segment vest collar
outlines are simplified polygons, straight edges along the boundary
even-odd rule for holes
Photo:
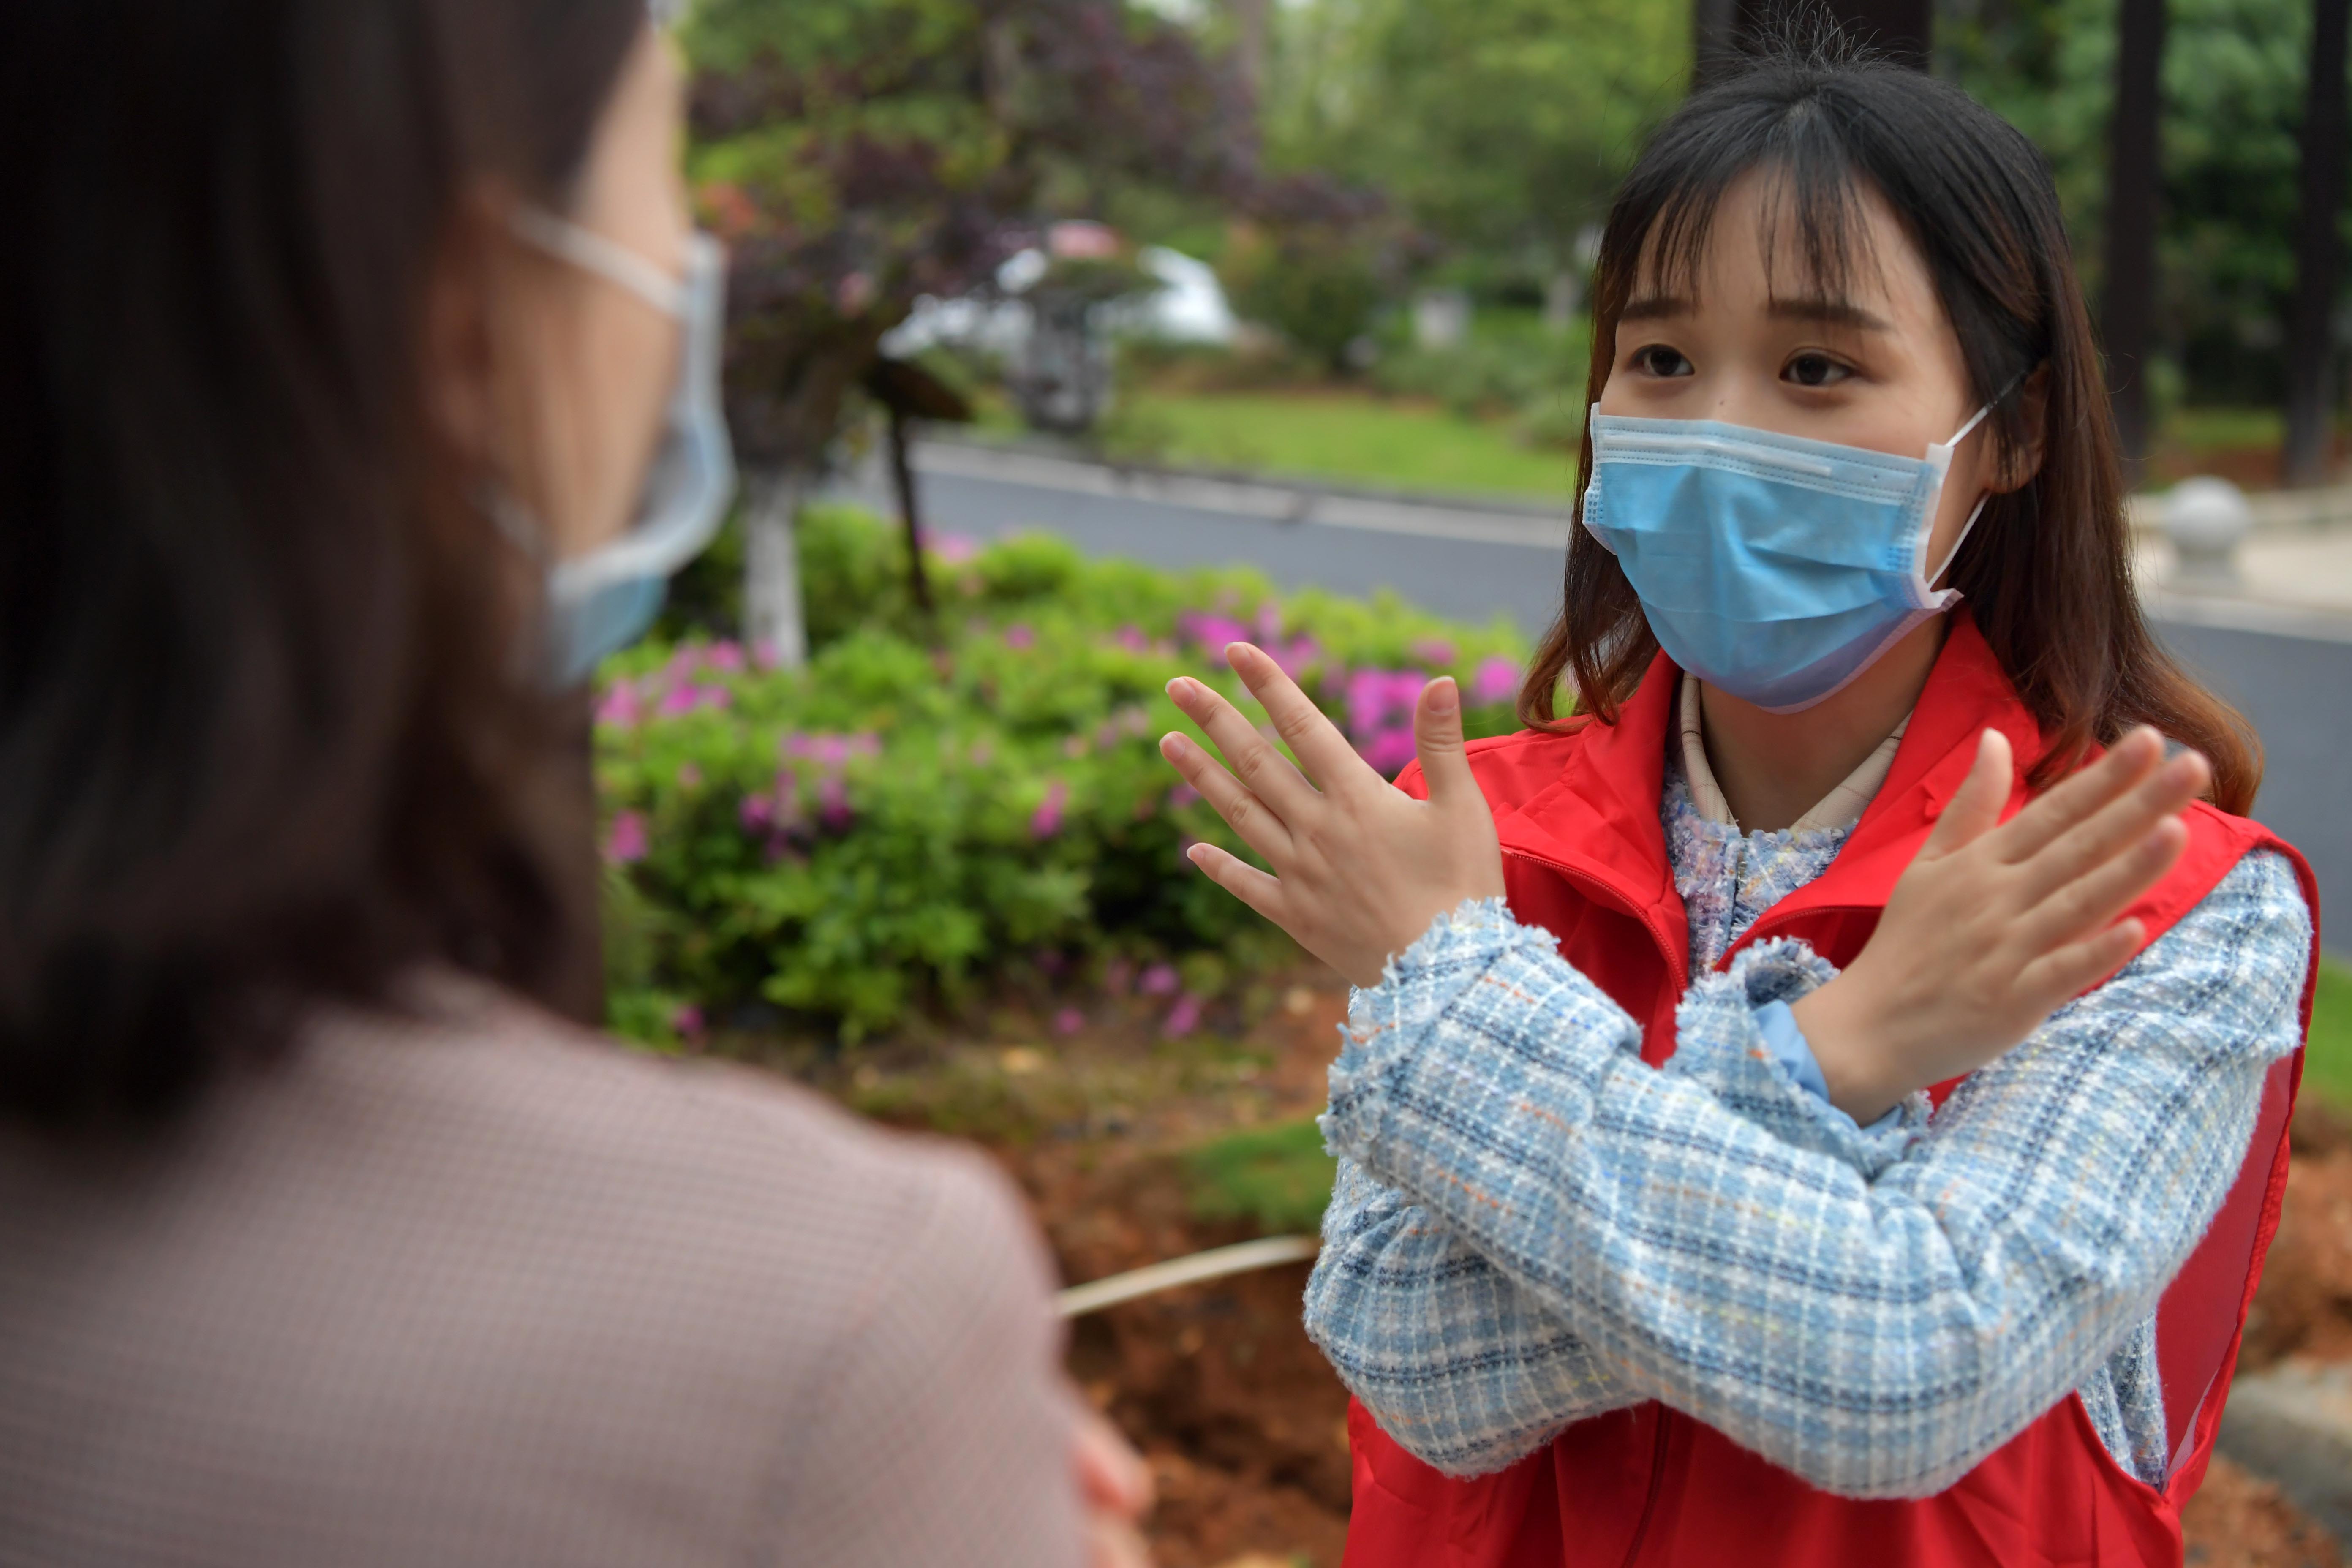
[[[1613,724],[1591,723],[1576,733],[1557,779],[1496,820],[1503,850],[1554,868],[1650,927],[1683,984],[1687,984],[1687,921],[1673,881],[1659,812],[1667,737],[1675,722],[1681,672],[1662,651]],[[1852,908],[1879,909],[1973,763],[1978,734],[1987,726],[2001,729],[2012,745],[2017,772],[2004,817],[2023,805],[2024,777],[2042,751],[2041,732],[1965,609],[1957,611],[1885,780],[1829,869],[1757,921],[1748,941],[1805,913]]]

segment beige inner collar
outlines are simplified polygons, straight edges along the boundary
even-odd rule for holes
[[[1849,827],[1858,820],[1887,776],[1910,718],[1908,713],[1878,747],[1841,783],[1790,827],[1793,833]],[[1680,685],[1680,753],[1693,804],[1706,821],[1739,827],[1711,771],[1704,747],[1700,681],[1685,671]]]

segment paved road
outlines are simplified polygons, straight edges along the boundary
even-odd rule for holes
[[[1386,586],[1439,613],[1482,623],[1500,612],[1533,635],[1556,613],[1568,523],[1562,512],[1420,505],[1262,484],[1127,476],[1062,461],[928,446],[918,452],[922,500],[929,530],[986,539],[1026,528],[1066,535],[1086,551],[1178,566],[1251,562],[1283,587],[1317,585],[1358,595]],[[2180,600],[2158,606],[2159,629],[2177,655],[2247,712],[2264,739],[2270,764],[2255,816],[2305,851],[2319,874],[2324,909],[2346,911],[2329,948],[2352,957],[2352,617],[2248,607],[2214,609]],[[870,479],[855,489],[877,501]]]

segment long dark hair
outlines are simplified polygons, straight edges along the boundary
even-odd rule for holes
[[[11,7],[0,71],[0,1114],[47,1121],[126,1119],[182,1103],[225,1059],[271,1053],[304,1005],[321,996],[376,1003],[417,965],[443,963],[543,994],[594,930],[564,861],[587,826],[553,763],[561,711],[519,669],[517,629],[526,619],[492,530],[426,416],[421,350],[427,281],[466,205],[488,184],[562,205],[646,16],[645,0],[28,0]]]
[[[1750,170],[1768,170],[1783,182],[1778,217],[1792,226],[1805,265],[1833,293],[1857,258],[1858,190],[1874,189],[1903,221],[1923,257],[1963,352],[1974,403],[2000,398],[1989,423],[2000,461],[2042,442],[2039,475],[2016,492],[1992,497],[1949,574],[2049,744],[2034,782],[2046,784],[2099,744],[2144,721],[2204,752],[2212,763],[2215,803],[2235,814],[2250,809],[2262,775],[2259,746],[2242,718],[2181,672],[2147,629],[2133,586],[2123,487],[2102,367],[2047,165],[2024,136],[1951,85],[1885,62],[1838,57],[1834,39],[1821,50],[1765,55],[1688,100],[1652,138],[1613,203],[1596,264],[1588,405],[1599,399],[1614,358],[1616,327],[1647,256],[1675,293],[1693,292],[1714,214],[1727,187]],[[1609,723],[1637,685],[1658,647],[1616,559],[1580,527],[1574,530],[1565,573],[1563,614],[1546,634],[1518,701],[1524,722],[1556,727],[1555,690],[1565,674],[1583,711]],[[2041,430],[2025,426],[2033,401],[2013,390],[2041,373]],[[1580,496],[1591,479],[1590,436],[1580,455]]]

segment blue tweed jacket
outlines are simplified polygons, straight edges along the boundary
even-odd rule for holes
[[[1696,982],[1679,1006],[1677,1050],[1662,1070],[1641,1062],[1639,1026],[1496,900],[1444,915],[1352,1007],[1323,1126],[1340,1169],[1306,1306],[1307,1330],[1388,1434],[1434,1468],[1464,1477],[1504,1468],[1579,1418],[1655,1398],[1826,1489],[1855,1497],[1923,1497],[1947,1487],[2058,1401],[2079,1391],[2105,1447],[2128,1471],[2160,1485],[2169,1455],[2155,1349],[2157,1300],[2218,1209],[2251,1136],[2267,1067],[2296,1047],[2312,918],[2283,856],[2250,854],[2185,918],[2103,986],[2059,1011],[2023,1045],[1969,1079],[1930,1121],[1924,1094],[1866,1131],[1804,1088],[1759,1029],[1757,1011],[1819,986],[1835,971],[1799,941],[1760,943],[1718,975],[1706,970],[1763,911],[1827,868],[1846,831],[1748,835],[1701,819],[1671,771],[1662,808],[1671,861],[1689,913]]]

